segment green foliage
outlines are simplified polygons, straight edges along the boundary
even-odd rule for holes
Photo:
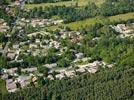
[[[30,15],[28,11],[27,15],[26,12],[22,12],[22,15],[26,17],[31,18],[31,17],[34,18],[38,17],[45,18],[43,17],[48,18],[49,18],[53,16],[58,16],[62,19],[63,19],[65,23],[73,22],[83,20],[87,18],[92,18],[96,16],[110,16],[132,12],[134,11],[134,1],[130,0],[119,0],[118,2],[112,1],[106,1],[100,6],[102,7],[96,7],[98,6],[94,3],[90,3],[90,2],[86,5],[84,7],[80,7],[79,10],[77,7],[73,6],[70,7],[66,6],[53,6],[47,7],[44,9],[41,7],[38,8],[36,7],[31,10],[30,11]],[[127,3],[127,7],[126,5]]]
[[[134,10],[133,5],[134,7],[134,1],[132,0],[110,0],[112,1],[106,0],[106,2],[102,5],[101,10],[101,14],[105,16],[107,16],[116,15],[120,13],[120,14],[123,13],[129,12],[133,12]]]
[[[59,1],[53,0],[27,0],[26,3],[34,4],[45,3],[52,3],[57,2]],[[59,0],[62,1],[71,1],[69,0]]]
[[[0,99],[1,97],[1,96],[7,93],[6,86],[5,85],[5,81],[1,79],[0,80]]]
[[[0,5],[7,5],[11,3],[11,0],[1,0],[0,3]]]
[[[61,59],[57,62],[59,68],[60,67],[64,67],[62,68],[67,67],[71,64],[70,63],[72,62],[67,59],[63,58]]]
[[[67,100],[72,100],[91,99],[95,99],[102,100],[106,99],[110,100],[121,99],[132,99],[133,97],[134,87],[133,82],[133,75],[134,69],[131,67],[127,67],[119,66],[109,70],[104,70],[100,72],[95,74],[96,75],[87,74],[71,79],[62,80],[58,81],[52,82],[48,84],[43,87],[37,88],[29,88],[20,92],[15,93],[6,95],[3,98],[3,100],[14,100],[17,98],[21,98],[29,100],[33,99],[34,96],[34,100],[49,100],[53,99],[60,100],[66,100],[67,97],[69,99]]]
[[[0,57],[0,68],[5,68],[6,64],[7,64],[7,60],[4,56],[3,58],[1,54]]]
[[[49,70],[47,67],[43,66],[39,66],[38,69],[39,72],[42,73],[46,76]]]

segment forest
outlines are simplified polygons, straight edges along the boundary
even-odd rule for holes
[[[25,2],[29,4],[33,4],[46,3],[51,3],[58,2],[61,1],[59,2],[64,1],[72,1],[70,0],[28,0]]]
[[[132,12],[134,11],[134,1],[130,0],[120,0],[114,1],[116,0],[110,0],[112,1],[107,1],[105,2],[99,7],[94,3],[89,2],[86,6],[79,8],[77,8],[77,3],[76,6],[67,7],[65,6],[54,6],[50,7],[52,6],[46,8],[40,7],[39,8],[35,7],[34,9],[29,9],[31,10],[28,12],[24,12],[20,13],[20,16],[25,16],[27,18],[49,18],[53,16],[59,16],[60,18],[65,20],[65,24],[66,23],[82,20],[88,18],[92,18],[98,16],[106,16],[104,17],[110,16]],[[105,9],[106,8],[108,9]],[[30,15],[29,13],[30,12]]]
[[[68,99],[69,100],[89,100],[87,99],[96,100],[94,99],[100,100],[105,99],[114,100],[118,99],[119,100],[132,100],[134,97],[134,87],[133,82],[134,84],[133,75],[134,71],[133,67],[127,66],[121,66],[117,65],[116,67],[110,70],[108,69],[106,69],[96,74],[90,75],[92,74],[87,74],[71,79],[66,79],[54,81],[55,82],[51,81],[51,82],[48,81],[42,82],[46,84],[42,87],[35,88],[37,87],[28,88],[20,92],[12,93],[7,94],[2,96],[2,99],[5,100],[48,100],[66,100],[67,97]]]

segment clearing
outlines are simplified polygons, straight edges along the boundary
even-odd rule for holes
[[[73,22],[71,23],[58,25],[61,26],[65,26],[69,27],[74,30],[76,30],[81,27],[84,27],[93,25],[98,22],[101,22],[102,23],[106,21],[115,21],[124,20],[124,21],[129,19],[133,19],[134,17],[134,12],[130,12],[132,13],[121,14],[109,17],[103,18],[105,17],[100,17],[90,18],[80,21]],[[57,26],[53,26],[49,27],[51,29],[55,29],[59,27]]]
[[[102,4],[105,0],[77,0],[74,0],[70,1],[59,2],[53,3],[48,3],[34,4],[26,4],[26,8],[29,9],[31,9],[35,7],[44,7],[57,6],[64,6],[62,5],[69,6],[76,5],[76,2],[78,1],[78,6],[83,6],[87,5],[88,2],[93,2],[97,4],[95,5],[99,5],[98,6]]]

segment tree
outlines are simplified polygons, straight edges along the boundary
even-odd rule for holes
[[[47,67],[43,66],[39,66],[38,68],[39,72],[44,74],[46,77],[48,75],[49,69]]]

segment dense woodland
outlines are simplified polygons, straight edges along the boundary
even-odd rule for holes
[[[63,6],[57,6],[45,8],[45,9],[41,7],[37,8],[36,7],[28,12],[25,12],[21,11],[23,12],[19,15],[21,16],[25,16],[27,18],[31,18],[36,17],[41,18],[39,17],[44,18],[49,18],[53,16],[57,16],[56,15],[60,17],[60,18],[65,20],[65,24],[66,23],[82,20],[86,18],[91,18],[97,16],[106,16],[104,17],[111,16],[125,13],[132,12],[134,11],[134,1],[132,0],[110,0],[112,1],[107,0],[106,2],[101,5],[101,7],[96,6],[96,4],[94,3],[89,3],[85,6],[80,8],[77,8],[77,3],[76,6],[69,7]],[[30,14],[28,13],[30,12]]]
[[[28,3],[33,4],[46,3],[51,3],[63,1],[72,1],[70,0],[26,0],[26,3],[30,4]]]
[[[65,99],[72,100],[89,100],[87,99],[96,100],[94,99],[100,100],[104,99],[115,100],[133,100],[134,96],[134,87],[133,82],[134,84],[133,75],[134,71],[133,67],[125,66],[116,66],[116,67],[110,70],[108,69],[109,70],[106,69],[93,75],[89,74],[87,74],[77,77],[73,79],[64,79],[59,81],[59,80],[53,82],[52,80],[51,82],[47,81],[45,83],[46,85],[42,87],[37,88],[33,87],[34,88],[29,88],[20,92],[19,92],[12,94],[5,95],[3,96],[3,100],[45,100],[67,100]]]

